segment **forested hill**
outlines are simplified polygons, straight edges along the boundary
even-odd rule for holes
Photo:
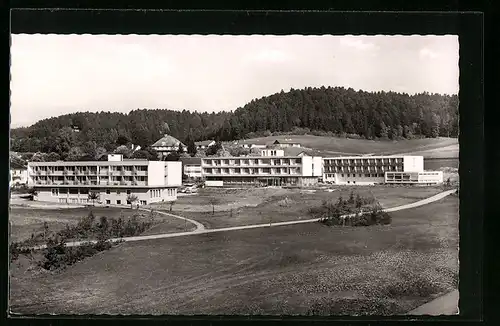
[[[202,139],[212,136],[220,129],[224,121],[231,116],[232,112],[206,113],[191,112],[186,110],[180,111],[152,109],[134,110],[127,114],[112,112],[81,112],[73,114],[69,114],[42,120],[27,128],[11,129],[11,150],[22,152],[52,152],[59,153],[63,151],[60,146],[68,144],[72,147],[77,146],[103,147],[107,150],[114,150],[117,146],[129,142],[144,147],[155,143],[165,132],[183,141],[187,140],[190,135],[193,140]],[[74,133],[72,127],[77,127],[80,132]]]
[[[389,92],[379,92],[373,93],[342,88],[320,87],[282,92],[254,100],[233,112],[205,113],[182,111],[151,109],[134,110],[127,114],[104,112],[93,113],[83,112],[42,120],[27,128],[11,129],[11,150],[21,152],[53,152],[61,154],[67,152],[72,148],[78,147],[85,152],[95,151],[98,146],[108,151],[122,144],[131,143],[145,147],[157,141],[165,132],[185,142],[217,137],[221,140],[231,140],[274,132],[293,132],[299,129],[346,136],[350,134],[369,139],[380,138],[384,139],[409,138],[414,136],[435,137],[441,136],[456,137],[458,133],[458,95],[451,96],[425,93],[412,95]],[[75,133],[71,127],[77,127],[80,131]]]
[[[219,134],[223,140],[239,139],[250,133],[260,134],[267,130],[271,132],[279,131],[286,132],[298,128],[331,132],[339,135],[354,134],[368,139],[379,138],[410,138],[414,136],[433,137],[443,136],[450,137],[458,137],[458,95],[453,96],[426,93],[411,95],[392,92],[374,92],[356,91],[339,87],[322,87],[297,90],[292,89],[288,92],[282,92],[253,101],[238,109],[234,113],[225,123]]]

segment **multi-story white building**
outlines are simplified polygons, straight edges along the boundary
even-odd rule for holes
[[[188,158],[180,158],[181,163],[182,161],[183,174],[190,178],[197,179],[201,179],[202,177],[201,158],[195,157],[190,157]]]
[[[323,158],[323,181],[338,184],[350,184],[365,185],[389,183],[405,183],[409,184],[413,183],[422,184],[435,184],[444,182],[442,172],[438,171],[424,171],[424,165],[423,156],[412,156],[396,155],[394,156],[373,156],[363,157],[359,156],[347,157],[337,157]]]
[[[29,176],[27,167],[19,166],[11,166],[10,173],[10,179],[9,184],[11,187],[17,185],[28,185],[29,181]]]
[[[272,186],[306,186],[316,184],[321,176],[322,170],[322,162],[321,157],[314,157],[305,155],[301,156],[284,156],[284,150],[266,149],[261,151],[261,156],[255,157],[228,157],[202,158],[201,164],[202,170],[202,174],[207,181],[222,181],[223,185]]]
[[[145,205],[150,203],[175,200],[177,196],[177,189],[182,183],[182,163],[178,162],[138,160],[124,160],[122,155],[108,155],[108,161],[84,161],[72,162],[68,161],[46,162],[30,162],[27,167],[32,180],[31,184],[37,192],[37,200],[65,203],[88,203],[89,193],[94,192],[99,195],[99,202],[106,204],[127,204],[128,196],[133,195],[137,196],[137,204]]]

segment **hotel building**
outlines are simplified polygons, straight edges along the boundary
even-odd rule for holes
[[[100,194],[98,202],[105,204],[127,204],[128,195],[137,195],[137,204],[144,205],[156,202],[176,200],[177,196],[177,189],[182,183],[182,162],[136,160],[129,160],[123,159],[122,155],[108,155],[108,161],[85,161],[29,162],[28,170],[31,177],[30,182],[37,192],[37,200],[64,203],[87,203],[90,191]]]
[[[202,174],[209,185],[214,182],[218,182],[222,185],[257,186],[306,186],[316,184],[321,176],[322,166],[321,157],[304,156],[285,156],[283,150],[275,149],[266,149],[261,151],[261,156],[233,157],[201,158]]]
[[[424,161],[422,156],[402,156],[371,156],[363,157],[359,156],[353,157],[339,157],[323,158],[323,181],[338,184],[351,184],[364,185],[381,184],[385,183],[390,184],[423,184],[427,185],[443,183],[443,175],[441,171],[424,171]]]

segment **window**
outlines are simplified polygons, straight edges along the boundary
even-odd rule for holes
[[[147,202],[144,200],[140,200],[140,205],[147,205]]]
[[[127,190],[126,192],[127,194],[131,194],[131,190]]]
[[[106,194],[110,194],[110,190],[108,188],[106,191]]]
[[[54,188],[50,191],[52,191],[52,196],[58,196],[59,194],[59,190],[58,188]]]
[[[117,195],[120,195],[121,193],[120,189],[119,191],[118,189],[116,192]]]
[[[111,204],[111,202],[108,198],[106,201],[106,204]]]
[[[341,174],[342,179],[344,176],[344,174]]]
[[[121,204],[121,200],[117,200],[116,202],[119,206]]]

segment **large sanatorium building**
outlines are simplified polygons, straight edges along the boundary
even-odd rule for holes
[[[441,171],[424,171],[423,156],[400,156],[338,157],[324,158],[305,155],[293,156],[285,156],[283,150],[267,149],[261,151],[261,157],[227,157],[205,158],[201,160],[201,173],[207,182],[208,186],[244,185],[251,186],[306,186],[316,184],[321,178],[323,182],[345,185],[404,184],[414,184],[429,185],[443,183],[443,175]]]
[[[182,162],[137,160],[125,160],[122,155],[108,155],[108,161],[86,161],[28,162],[28,168],[31,178],[31,182],[37,193],[37,200],[65,203],[88,203],[89,192],[95,192],[99,194],[99,201],[104,204],[127,204],[128,196],[133,195],[137,196],[137,204],[145,205],[150,203],[175,200],[177,196],[177,188],[182,184]]]
[[[261,156],[243,157],[227,157],[203,158],[201,161],[202,174],[209,185],[233,185],[266,186],[307,186],[317,183],[322,173],[322,162],[321,157],[303,156],[285,156],[283,150],[277,149],[266,149],[261,151]]]
[[[424,161],[422,156],[414,156],[394,155],[394,156],[340,157],[323,158],[323,181],[338,184],[354,184],[361,185],[380,184],[384,183],[391,184],[424,184],[426,185],[443,183],[443,175],[441,171],[424,171]]]

